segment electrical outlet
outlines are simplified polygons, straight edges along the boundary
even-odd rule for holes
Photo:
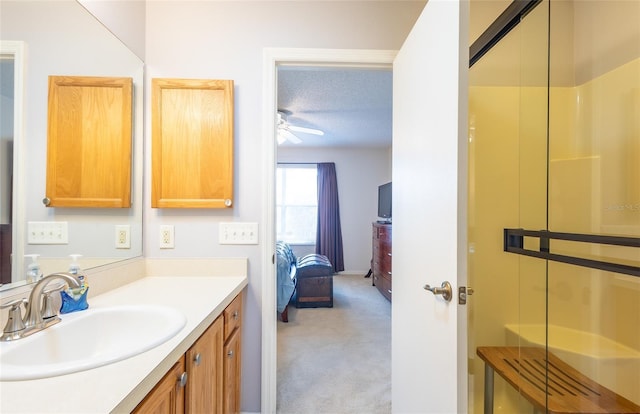
[[[174,225],[160,225],[160,249],[174,249]]]
[[[115,225],[115,247],[118,249],[130,249],[130,225]]]

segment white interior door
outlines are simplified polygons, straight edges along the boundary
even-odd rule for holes
[[[393,202],[392,373],[392,410],[401,413],[459,413],[467,411],[467,389],[466,308],[457,302],[457,287],[466,285],[467,179],[467,143],[468,1],[430,0],[394,61],[393,134]],[[422,288],[426,284],[439,287],[443,281],[450,281],[454,296],[449,302]]]

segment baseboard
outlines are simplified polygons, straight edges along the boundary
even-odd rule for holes
[[[369,270],[368,269],[366,270],[349,270],[341,271],[335,274],[335,276],[346,275],[344,276],[355,275],[359,275],[363,276],[367,274]]]

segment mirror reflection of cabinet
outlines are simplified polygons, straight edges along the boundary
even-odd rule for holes
[[[152,79],[152,208],[220,208],[231,207],[233,200],[233,80]]]
[[[48,134],[47,153],[47,176],[45,205],[49,207],[102,207],[121,208],[130,207],[131,191],[132,104],[132,78],[61,76],[49,76]]]

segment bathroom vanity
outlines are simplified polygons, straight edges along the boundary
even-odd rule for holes
[[[102,294],[89,298],[90,311],[122,306],[144,305],[170,307],[182,313],[186,320],[183,328],[163,343],[132,357],[87,370],[45,378],[16,381],[1,381],[0,386],[0,412],[74,413],[147,412],[148,408],[170,402],[178,405],[178,412],[196,412],[202,407],[214,407],[215,412],[224,405],[225,412],[239,409],[240,359],[243,298],[247,280],[246,276],[219,276],[159,277],[143,278]],[[87,329],[86,335],[100,336],[101,326]],[[60,327],[73,314],[61,315]],[[175,386],[181,378],[185,387]],[[203,387],[216,392],[202,392]],[[34,335],[47,335],[46,331]],[[29,341],[25,338],[17,341]]]

